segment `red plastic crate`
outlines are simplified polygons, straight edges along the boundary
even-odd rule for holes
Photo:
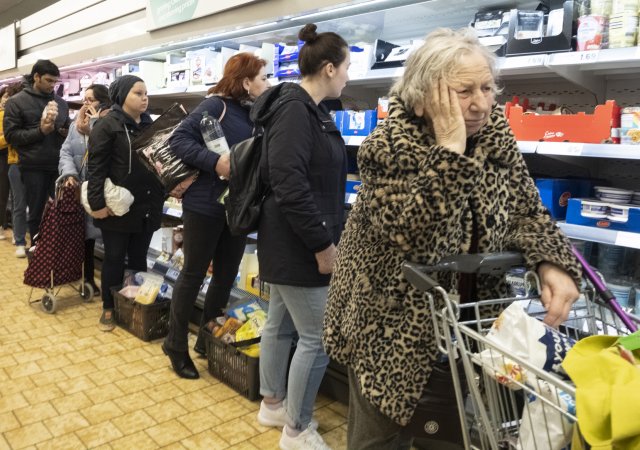
[[[618,128],[620,124],[620,109],[614,100],[609,100],[603,105],[596,106],[594,113],[590,115],[580,111],[576,114],[556,115],[546,115],[524,114],[524,108],[518,104],[517,96],[512,102],[507,102],[505,106],[505,114],[517,140],[524,141],[600,143],[611,138],[611,128]]]

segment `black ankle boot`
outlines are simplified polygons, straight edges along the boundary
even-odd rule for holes
[[[199,374],[195,366],[188,353],[189,352],[178,352],[168,349],[163,342],[161,346],[163,351],[170,359],[173,369],[179,377],[187,379],[199,379]]]

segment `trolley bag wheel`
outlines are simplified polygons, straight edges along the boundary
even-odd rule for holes
[[[56,307],[56,299],[54,295],[54,294],[46,292],[43,296],[41,300],[41,306],[44,312],[51,314],[55,313]]]
[[[93,287],[90,283],[86,282],[81,286],[80,294],[84,302],[88,302],[92,301],[94,295],[94,291]],[[81,288],[84,287],[84,289]]]

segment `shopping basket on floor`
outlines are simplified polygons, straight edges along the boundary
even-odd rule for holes
[[[84,264],[85,214],[79,201],[76,187],[59,185],[56,190],[56,195],[54,199],[49,199],[45,208],[36,241],[35,248],[30,249],[28,255],[28,266],[24,273],[24,284],[36,288],[44,289],[46,293],[40,298],[32,301],[33,288],[29,296],[29,302],[40,301],[44,311],[48,313],[55,312],[57,305],[56,296],[61,286],[81,280],[79,286],[71,285],[81,296],[86,302],[93,299],[93,288],[90,283],[84,281]]]
[[[427,273],[447,271],[466,273],[502,274],[523,262],[521,255],[516,252],[490,255],[463,255],[445,259],[435,266],[428,267],[405,263],[402,272],[415,287],[427,291],[432,309],[436,337],[440,351],[449,358],[463,436],[462,440],[466,449],[488,449],[557,450],[569,448],[577,420],[575,408],[576,388],[569,380],[543,369],[521,354],[516,354],[500,342],[489,338],[489,331],[499,317],[499,312],[515,302],[519,303],[530,316],[541,317],[546,313],[534,288],[538,284],[536,274],[527,274],[528,295],[524,297],[503,298],[459,304]],[[579,299],[573,306],[568,320],[552,334],[557,341],[576,340],[595,334],[625,335],[637,330],[638,318],[623,312],[602,281],[578,254],[588,280]],[[459,366],[463,366],[463,376],[459,378]]]

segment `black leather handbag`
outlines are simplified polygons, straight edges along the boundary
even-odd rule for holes
[[[427,385],[415,411],[413,418],[407,427],[408,431],[417,439],[425,439],[433,442],[433,448],[441,448],[438,442],[458,445],[463,449],[463,440],[460,420],[451,370],[449,362],[439,362],[434,365]],[[461,361],[457,361],[458,374],[463,391],[464,397],[466,397],[468,390]]]

